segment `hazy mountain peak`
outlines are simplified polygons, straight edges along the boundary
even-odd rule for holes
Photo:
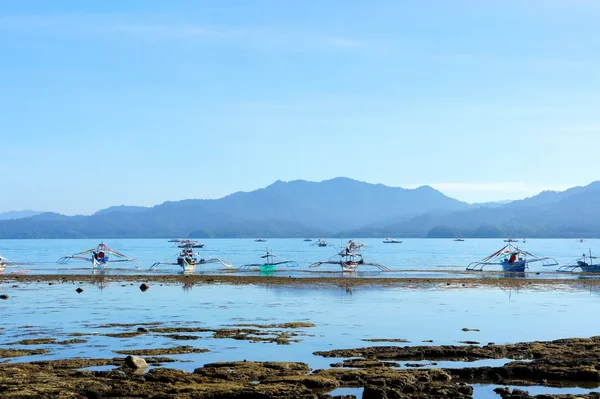
[[[12,210],[14,211],[1,212],[0,215],[0,220],[8,220],[19,219],[34,216],[40,214],[44,212],[30,210],[26,210],[16,211]]]

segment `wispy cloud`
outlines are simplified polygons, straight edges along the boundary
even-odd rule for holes
[[[357,40],[341,37],[332,37],[327,40],[328,44],[335,47],[348,48],[363,48],[368,46],[368,42]]]
[[[66,14],[64,15],[34,15],[0,16],[0,31],[10,32],[18,34],[25,34],[29,33],[79,37],[89,35],[97,36],[128,35],[135,37],[147,37],[159,39],[199,40],[228,42],[258,46],[278,47],[292,49],[316,49],[331,48],[358,49],[368,47],[368,43],[358,39],[343,37],[333,37],[320,33],[288,30],[281,30],[257,26],[230,26],[203,24],[187,24],[173,21],[165,17],[148,17],[144,18],[124,15],[104,15],[86,14],[80,15]]]
[[[237,28],[217,27],[198,25],[182,25],[152,24],[138,23],[136,24],[130,24],[115,26],[112,28],[116,31],[140,35],[148,35],[174,38],[209,38],[227,40],[246,38],[250,35],[256,35],[257,31],[253,29],[243,28]]]
[[[555,185],[545,186],[521,182],[439,182],[437,183],[430,183],[429,185],[449,196],[468,202],[479,202],[503,200],[514,200],[536,195],[545,190],[558,191],[564,191],[571,187],[566,185]],[[413,188],[420,185],[409,185],[408,188]]]

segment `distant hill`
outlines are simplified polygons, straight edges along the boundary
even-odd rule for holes
[[[100,210],[96,212],[95,211],[95,215],[99,215],[111,213],[115,212],[130,213],[136,213],[143,212],[149,209],[148,207],[136,206],[131,206],[121,205],[119,206],[112,206],[108,208]]]
[[[5,220],[20,219],[22,218],[34,216],[43,213],[43,212],[28,210],[23,210],[21,211],[11,211],[0,213],[0,220]]]
[[[238,192],[216,200],[192,199],[165,203],[152,207],[116,206],[101,210],[90,216],[67,216],[49,212],[18,219],[0,220],[0,238],[58,238],[219,237],[303,237],[330,236],[359,237],[525,237],[570,237],[583,238],[600,237],[600,182],[559,192],[547,191],[526,199],[504,203],[467,204],[451,198],[428,186],[406,189],[366,183],[346,178],[336,178],[322,182],[296,181],[286,182],[278,181],[267,187],[250,192]]]
[[[353,233],[357,236],[373,235],[429,237],[436,238],[471,237],[600,237],[600,182],[596,182],[584,187],[577,187],[561,192],[545,191],[536,196],[494,207],[472,207],[467,210],[440,213],[428,212],[411,219],[383,226],[377,231],[362,229]]]
[[[194,199],[164,203],[150,208],[123,206],[111,207],[97,212],[90,216],[78,216],[70,217],[49,213],[18,220],[0,221],[0,238],[125,237],[191,237],[297,237],[330,235],[370,225],[379,225],[390,220],[406,220],[426,212],[440,211],[451,212],[468,209],[468,204],[451,198],[428,186],[411,189],[399,188],[367,183],[345,178],[336,178],[318,183],[300,180],[287,182],[278,181],[267,187],[250,192],[240,192],[215,200],[202,200]]]

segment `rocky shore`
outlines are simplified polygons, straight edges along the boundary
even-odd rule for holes
[[[526,387],[531,385],[560,387],[582,385],[600,386],[600,336],[587,339],[576,338],[542,342],[520,343],[507,345],[463,346],[381,346],[314,352],[318,356],[343,359],[327,369],[312,370],[305,363],[285,362],[258,362],[246,361],[211,363],[189,372],[161,366],[173,360],[165,357],[94,359],[74,359],[0,364],[0,398],[160,398],[300,398],[323,399],[333,397],[328,393],[339,387],[363,388],[362,397],[367,399],[382,398],[471,398],[473,394],[471,383],[503,385],[523,385],[522,389],[497,388],[495,392],[502,398],[511,399],[530,398]],[[465,362],[483,359],[504,359],[514,359],[500,367],[467,367],[448,369],[397,368],[402,361],[427,360],[431,362],[449,360]],[[561,398],[600,398],[599,394],[592,393],[585,395],[537,395],[538,399]],[[130,351],[138,355],[168,355],[172,352],[151,351]],[[105,370],[85,370],[85,368],[100,366]]]
[[[224,274],[218,275],[97,275],[90,274],[78,275],[36,275],[30,274],[8,275],[0,275],[0,284],[38,283],[55,284],[59,283],[80,284],[100,284],[117,283],[135,285],[145,284],[144,289],[148,289],[153,284],[170,284],[187,286],[213,284],[242,285],[294,286],[311,287],[339,287],[348,288],[362,286],[397,287],[409,288],[436,287],[451,289],[456,288],[498,287],[513,288],[532,288],[544,286],[575,286],[582,289],[600,287],[600,279],[587,279],[565,278],[554,278],[552,273],[545,273],[546,277],[540,277],[539,273],[529,273],[526,278],[518,278],[506,277],[504,273],[494,273],[490,272],[485,274],[450,271],[447,277],[375,277],[371,278],[355,277],[343,277],[336,273],[332,276],[322,277],[298,277],[249,275],[245,276]]]

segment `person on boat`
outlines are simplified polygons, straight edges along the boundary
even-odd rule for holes
[[[509,259],[509,263],[515,263],[517,259],[517,255],[514,253],[512,254],[511,255]]]

